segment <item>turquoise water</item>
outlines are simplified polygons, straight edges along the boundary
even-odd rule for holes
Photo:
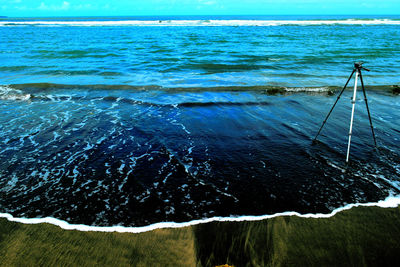
[[[348,203],[377,201],[391,194],[399,194],[400,173],[399,146],[400,121],[397,115],[400,106],[400,99],[397,93],[399,83],[400,17],[325,17],[319,16],[287,17],[130,17],[104,18],[0,18],[0,166],[0,212],[8,212],[16,216],[35,217],[53,216],[70,222],[97,225],[142,225],[162,221],[185,221],[207,217],[264,214],[286,211],[313,212],[327,212]],[[352,70],[354,61],[362,61],[372,71],[363,73],[379,148],[374,148],[363,98],[360,92],[357,102],[350,164],[344,164],[351,108],[352,80],[327,123],[317,144],[311,145],[314,136]]]
[[[105,84],[156,85],[166,87],[198,87],[244,85],[313,86],[338,86],[349,75],[354,61],[363,60],[372,70],[368,84],[381,85],[397,84],[400,61],[397,55],[400,50],[399,17],[388,18],[384,17],[377,20],[363,18],[353,21],[346,18],[336,19],[329,17],[311,17],[293,21],[293,17],[256,17],[252,20],[229,20],[230,16],[218,19],[174,20],[168,18],[148,18],[138,20],[126,18],[116,18],[109,20],[104,18],[76,19],[54,18],[50,20],[30,19],[26,21],[4,19],[0,28],[0,84],[7,84],[40,82],[64,84]],[[265,25],[271,26],[258,27],[245,25]],[[233,26],[207,26],[211,24]],[[348,25],[343,23],[358,23]],[[120,25],[128,22],[127,26]]]

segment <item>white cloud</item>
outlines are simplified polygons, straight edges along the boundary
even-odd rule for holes
[[[86,10],[93,9],[93,6],[90,4],[78,4],[80,5],[72,6],[72,9],[77,10],[83,10],[88,9]]]
[[[65,1],[64,1],[62,5],[62,9],[69,9],[70,5],[70,3]]]
[[[18,6],[14,8],[21,11],[25,11],[29,9],[27,6]]]
[[[59,11],[64,10],[68,10],[70,7],[70,3],[66,1],[63,1],[61,5],[47,5],[43,2],[39,5],[37,9],[42,10]]]
[[[213,5],[217,4],[216,1],[210,0],[198,0],[199,3],[205,5]]]
[[[223,1],[213,0],[197,0],[198,5],[197,3],[196,9],[201,10],[205,10],[211,8],[214,10],[219,10],[224,9],[224,5],[220,2],[224,2]]]
[[[75,4],[70,4],[70,2],[64,1],[63,2],[57,5],[49,5],[44,2],[41,2],[40,5],[35,8],[35,9],[45,11],[67,11],[67,10],[72,11],[76,11],[95,10],[99,10],[104,9],[115,10],[109,4],[103,5],[105,6],[100,6],[96,4],[88,4],[90,3],[84,4],[79,4],[73,5]]]
[[[38,9],[43,10],[47,10],[48,8],[48,6],[43,2],[41,2],[40,7],[39,5]]]

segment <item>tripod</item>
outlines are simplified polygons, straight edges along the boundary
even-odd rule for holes
[[[342,94],[346,88],[354,73],[356,73],[354,88],[354,90],[352,100],[352,111],[351,115],[349,135],[347,151],[346,159],[346,163],[348,162],[349,158],[350,149],[352,132],[353,122],[355,107],[356,100],[357,86],[358,76],[360,76],[360,79],[362,87],[364,98],[369,119],[370,125],[375,146],[377,146],[376,141],[374,130],[372,123],[371,117],[368,104],[366,92],[363,81],[361,70],[363,69],[367,71],[371,71],[370,70],[363,67],[362,66],[363,62],[355,62],[354,64],[354,68],[351,74],[342,90],[338,96],[334,104],[323,122],[323,123],[313,141],[313,143],[315,142],[326,122],[333,110],[340,98]]]

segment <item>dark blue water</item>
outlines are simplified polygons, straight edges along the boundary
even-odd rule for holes
[[[348,17],[241,17],[163,18],[98,18],[0,19],[0,177],[0,212],[8,212],[16,216],[35,217],[53,216],[70,222],[97,225],[142,225],[163,221],[186,221],[205,217],[265,214],[293,210],[301,212],[327,212],[348,203],[377,201],[391,194],[398,195],[400,190],[399,119],[397,115],[400,105],[398,91],[400,62],[398,58],[400,29],[398,17],[366,17],[353,19]],[[317,143],[312,145],[314,136],[352,70],[354,61],[362,60],[371,72],[363,71],[378,147],[374,147],[362,92],[358,94],[350,160],[350,164],[344,164],[351,108],[352,81],[328,121]]]

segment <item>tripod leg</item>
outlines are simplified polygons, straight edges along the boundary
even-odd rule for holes
[[[354,115],[356,99],[357,88],[357,84],[359,72],[359,70],[357,70],[355,80],[353,96],[352,101],[352,111],[351,115],[350,126],[349,135],[347,152],[346,159],[346,163],[348,162],[349,158],[350,148],[351,142],[352,130]]]
[[[364,87],[363,79],[362,77],[361,70],[359,71],[360,75],[360,79],[364,96],[364,98],[368,115],[371,129],[374,141],[375,146],[377,146],[376,139],[372,123],[372,121],[368,104],[368,102],[365,88]]]
[[[353,75],[356,70],[357,69],[353,69],[353,70],[347,81],[342,90],[338,96],[334,104],[328,114],[323,122],[323,123],[313,141],[314,142],[315,142],[321,131],[329,117],[333,110],[340,98],[342,94],[346,88]]]

